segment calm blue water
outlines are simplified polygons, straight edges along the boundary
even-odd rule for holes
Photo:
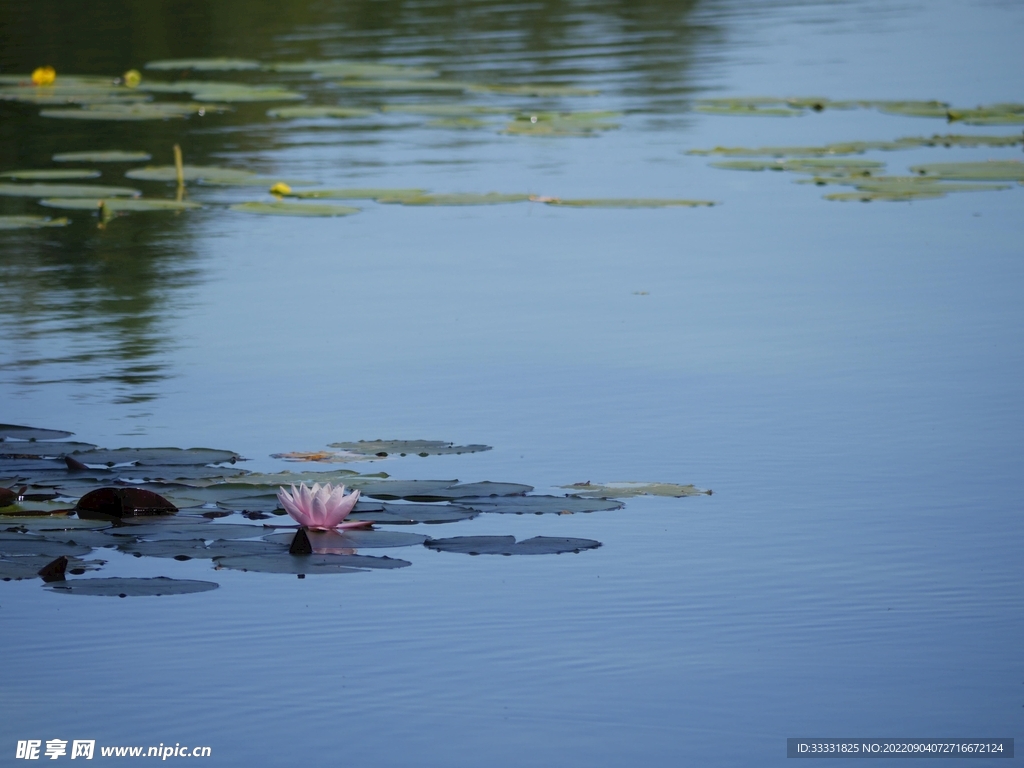
[[[435,129],[397,117],[385,127],[237,120],[141,129],[54,126],[28,110],[2,112],[5,167],[42,167],[51,152],[138,141],[155,152],[179,139],[189,157],[340,186],[423,186],[438,191],[518,191],[567,197],[698,197],[724,203],[711,209],[572,210],[530,204],[439,209],[371,204],[348,219],[268,219],[210,209],[171,222],[125,218],[99,236],[90,229],[2,236],[0,421],[66,428],[99,445],[208,445],[241,451],[255,470],[284,467],[269,454],[364,438],[426,438],[493,444],[486,454],[394,460],[374,466],[398,477],[527,482],[543,493],[576,481],[658,480],[715,489],[712,497],[630,500],[622,511],[555,517],[483,516],[442,533],[595,537],[604,547],[577,555],[503,559],[401,549],[411,569],[301,580],[108,554],[107,574],[215,579],[220,590],[189,596],[121,600],[53,595],[26,581],[0,584],[5,661],[0,702],[0,751],[25,738],[95,738],[100,745],[210,744],[213,765],[522,766],[783,765],[787,736],[1019,736],[1024,714],[1022,516],[1024,327],[1023,188],[904,203],[831,203],[789,174],[720,171],[686,149],[812,143],[958,132],[1010,135],[1021,127],[951,128],[940,121],[855,110],[774,119],[700,115],[686,109],[688,95],[821,95],[833,98],[941,99],[961,105],[1021,100],[1019,41],[1024,38],[1024,8],[1015,2],[867,3],[705,4],[679,15],[661,6],[558,5],[541,44],[516,25],[534,6],[495,8],[456,27],[411,4],[372,33],[328,5],[311,21],[279,22],[261,50],[246,50],[242,33],[225,32],[223,48],[198,50],[184,38],[126,56],[84,56],[80,72],[110,72],[162,56],[241,54],[265,59],[362,54],[527,82],[553,70],[603,93],[574,107],[626,110],[621,128],[594,138],[543,139]],[[1021,157],[1019,147],[868,153],[899,174],[913,163]],[[205,201],[260,198],[257,190],[194,190]],[[35,60],[22,39],[4,67]],[[143,382],[124,373],[135,364],[156,372]],[[32,211],[19,200],[0,212]]]

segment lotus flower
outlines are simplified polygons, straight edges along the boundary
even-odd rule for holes
[[[278,499],[290,516],[303,527],[315,530],[323,530],[355,528],[371,525],[371,521],[361,521],[343,522],[354,507],[360,495],[358,489],[346,496],[344,484],[335,487],[328,483],[323,486],[315,483],[310,490],[303,482],[298,489],[292,484],[290,493],[281,487],[278,493]]]

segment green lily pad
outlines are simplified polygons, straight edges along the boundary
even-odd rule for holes
[[[380,440],[362,441],[330,443],[329,447],[340,449],[347,452],[381,457],[396,453],[400,456],[413,455],[425,456],[430,455],[445,455],[482,452],[492,450],[490,446],[477,444],[465,445],[456,445],[450,442],[431,440]]]
[[[489,125],[486,121],[476,118],[470,117],[452,117],[448,118],[440,118],[429,121],[426,125],[431,128],[456,129],[477,129],[485,127]]]
[[[607,198],[577,199],[545,198],[534,198],[535,201],[557,206],[583,208],[653,208],[676,207],[711,207],[718,204],[714,201],[683,199],[635,198]]]
[[[229,206],[231,210],[254,214],[269,215],[319,217],[335,217],[351,215],[360,212],[358,208],[337,205],[297,203],[278,201],[280,202],[247,202]]]
[[[389,79],[378,79],[362,77],[340,80],[335,83],[342,87],[355,89],[370,90],[421,92],[463,92],[472,89],[473,85],[469,83],[436,79],[419,79],[411,78]]]
[[[96,185],[72,185],[39,183],[23,184],[16,184],[0,183],[0,196],[10,196],[40,198],[64,198],[79,197],[95,199],[109,197],[127,197],[140,196],[142,191],[131,188]]]
[[[175,579],[163,577],[153,578],[100,578],[78,579],[48,584],[46,588],[56,593],[79,595],[116,597],[157,596],[188,594],[208,591],[218,588],[218,584],[206,581]]]
[[[197,181],[213,185],[238,186],[268,186],[273,182],[266,177],[262,177],[250,171],[212,166],[195,166],[185,165],[182,169],[182,177],[184,181]],[[177,169],[173,164],[164,166],[149,166],[128,171],[126,177],[137,180],[169,182],[177,182]]]
[[[307,190],[291,193],[286,196],[301,199],[359,199],[376,200],[382,198],[394,199],[403,198],[416,198],[427,194],[426,190],[418,189],[372,188],[352,188],[348,189],[323,189]]]
[[[930,137],[906,137],[890,141],[860,141],[840,142],[818,146],[782,146],[753,148],[739,147],[717,147],[710,149],[689,150],[686,154],[695,155],[714,155],[738,157],[815,157],[860,154],[870,150],[895,151],[927,146],[966,147],[988,146],[995,147],[1013,146],[1024,141],[1021,135],[999,136],[969,135],[937,135]]]
[[[460,498],[459,504],[482,512],[506,514],[571,514],[620,509],[624,506],[622,502],[614,500],[585,498],[570,496],[564,497],[541,495],[534,496],[511,496],[496,498]]]
[[[948,118],[949,104],[937,101],[871,101],[862,103],[863,106],[872,106],[885,113],[917,117],[927,117]]]
[[[630,498],[641,496],[685,497],[700,495],[711,495],[710,491],[697,488],[691,484],[683,485],[667,483],[617,482],[602,484],[593,484],[589,482],[565,486],[561,486],[577,496],[589,498]]]
[[[376,198],[378,203],[395,203],[405,205],[428,206],[457,206],[488,205],[525,202],[530,201],[530,194],[507,194],[492,192],[490,193],[470,193],[432,194],[416,196],[409,196],[381,197]]]
[[[343,77],[361,79],[381,78],[385,79],[406,78],[431,78],[437,75],[436,70],[400,65],[368,63],[346,60],[311,60],[299,62],[276,62],[263,65],[263,69],[279,72],[296,72],[316,74],[325,77]]]
[[[312,106],[300,106],[270,109],[266,116],[277,118],[361,118],[376,114],[373,110],[361,108],[347,107]]]
[[[69,222],[68,218],[62,217],[56,219],[44,216],[26,215],[0,215],[0,230],[31,229],[37,229],[49,227],[60,227],[67,226]]]
[[[106,150],[104,151],[91,151],[59,153],[52,156],[54,162],[145,162],[150,160],[152,156],[146,152],[138,151]]]
[[[425,542],[426,547],[439,551],[463,553],[473,555],[489,554],[510,556],[517,555],[560,554],[569,552],[578,553],[585,550],[600,547],[601,543],[591,539],[538,536],[517,543],[514,536],[463,536],[440,539],[432,539]]]
[[[188,93],[198,102],[232,103],[239,102],[288,101],[301,100],[305,98],[304,94],[273,86],[248,85],[232,82],[179,80],[171,82],[160,82],[146,81],[138,86],[138,90],[159,93]],[[157,102],[158,105],[166,102]]]
[[[224,71],[244,71],[257,70],[261,68],[260,62],[254,60],[218,57],[219,58],[173,59],[152,61],[145,64],[146,69],[165,71],[169,70]]]
[[[472,92],[541,97],[559,97],[592,96],[599,95],[599,90],[566,85],[548,84],[529,84],[511,85],[489,84],[469,84],[467,90]]]
[[[429,116],[454,118],[463,117],[473,117],[481,115],[507,115],[515,113],[516,109],[498,106],[465,104],[389,104],[381,107],[382,111],[425,115]]]
[[[737,160],[716,162],[709,164],[713,167],[732,170],[758,171],[771,170],[804,173],[835,173],[848,174],[852,172],[863,172],[870,173],[885,167],[885,162],[856,158],[834,157],[808,157],[776,160]]]
[[[1024,162],[1013,160],[991,160],[983,162],[969,162],[935,163],[912,166],[910,171],[926,176],[948,180],[1010,181],[1024,181]]]
[[[378,524],[408,525],[413,524],[441,524],[472,519],[481,513],[477,510],[451,504],[408,503],[406,504],[386,504],[378,509],[361,508],[358,504],[350,519],[368,521]]]
[[[315,554],[352,554],[348,550],[371,548],[390,548],[410,546],[423,544],[429,538],[425,535],[394,531],[366,530],[353,529],[338,531],[321,531],[307,530],[307,535]],[[265,541],[286,547],[290,545],[295,535],[294,531],[286,531],[265,536]]]
[[[167,448],[139,448],[97,449],[77,454],[73,457],[84,464],[109,465],[131,463],[154,466],[195,465],[217,464],[227,462],[233,463],[241,458],[237,453],[225,450],[204,448],[196,448],[184,449],[169,447]]]
[[[92,444],[80,442],[46,441],[2,441],[0,445],[0,457],[61,457],[76,451],[88,451],[97,447]]]
[[[201,115],[224,111],[228,108],[221,105],[204,103],[148,102],[147,103],[86,105],[81,109],[45,109],[40,112],[41,116],[50,118],[105,121],[133,121],[181,119],[191,115]]]
[[[39,578],[39,571],[54,560],[47,555],[39,556],[21,556],[4,559],[0,559],[0,580],[7,581]],[[96,560],[83,560],[73,556],[68,558],[66,572],[78,575],[86,572],[99,570],[106,561]]]
[[[19,170],[0,173],[0,177],[18,180],[35,180],[40,181],[86,179],[100,177],[101,173],[95,170],[79,169],[48,169],[44,170]]]
[[[805,110],[792,108],[784,106],[771,106],[748,100],[732,99],[700,100],[694,104],[695,111],[713,115],[736,116],[755,116],[784,117],[799,116],[805,114]]]
[[[145,198],[110,198],[93,200],[84,198],[49,198],[38,201],[44,206],[61,209],[78,210],[94,210],[109,215],[132,212],[179,211],[201,208],[201,204],[193,202]]]
[[[621,113],[611,112],[540,113],[521,114],[502,131],[507,134],[546,136],[581,136],[592,135],[597,132],[618,128],[619,124],[610,120],[621,117]]]
[[[261,555],[218,558],[215,562],[218,569],[222,568],[265,573],[308,575],[357,572],[372,569],[393,569],[410,566],[410,562],[396,558],[348,554],[344,555],[328,554],[294,555],[285,552],[278,555]]]

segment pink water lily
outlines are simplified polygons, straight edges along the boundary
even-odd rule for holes
[[[292,484],[290,493],[281,487],[278,493],[278,499],[288,514],[303,527],[315,530],[348,529],[372,525],[370,521],[359,521],[343,522],[355,506],[360,494],[358,490],[346,495],[344,485],[335,486],[314,484],[310,490],[303,482],[298,489]]]

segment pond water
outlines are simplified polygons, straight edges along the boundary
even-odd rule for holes
[[[214,580],[220,588],[199,594],[121,599],[53,594],[33,580],[0,582],[0,615],[5,643],[0,751],[26,739],[95,739],[98,745],[209,744],[214,765],[782,765],[788,737],[1014,737],[1024,715],[1022,501],[1024,330],[1023,187],[865,204],[822,199],[855,187],[795,183],[809,175],[717,169],[724,157],[686,153],[716,147],[802,146],[945,135],[1021,137],[1021,122],[981,125],[876,109],[786,107],[794,116],[728,115],[701,99],[757,96],[946,101],[958,109],[1019,101],[1024,9],[1018,2],[569,2],[183,2],[63,4],[49,1],[0,8],[0,75],[21,75],[50,63],[61,76],[142,73],[142,84],[206,79],[294,89],[304,101],[238,102],[181,119],[129,121],[44,118],[39,104],[0,100],[0,170],[97,167],[102,184],[138,187],[146,197],[175,199],[176,183],[125,179],[141,163],[56,163],[54,153],[115,149],[147,152],[163,167],[180,144],[186,165],[251,170],[270,182],[252,186],[186,186],[197,211],[128,213],[104,223],[91,211],[44,208],[32,197],[0,197],[0,215],[68,216],[68,227],[0,232],[0,422],[63,429],[100,446],[205,446],[239,451],[254,472],[297,468],[270,455],[368,438],[434,439],[494,446],[485,453],[385,459],[355,468],[401,478],[512,481],[560,495],[571,482],[691,482],[714,496],[627,499],[625,509],[572,515],[486,515],[450,525],[402,527],[431,535],[567,536],[600,540],[599,550],[533,557],[473,557],[412,547],[393,551],[412,567],[305,579],[103,551],[103,575]],[[266,189],[277,180],[310,180],[323,188],[422,189],[432,193],[515,193],[544,199],[706,199],[714,207],[577,207],[533,201],[494,205],[418,205],[364,200],[289,201],[353,205],[360,213],[333,218],[250,215],[229,204],[277,201]],[[147,61],[230,56],[267,63],[336,59],[432,70],[450,91],[302,72],[146,70]],[[1021,160],[1020,142],[999,146],[918,146],[849,156],[883,162],[892,176],[926,163]],[[302,104],[367,110],[357,117],[268,117],[267,111]]]

